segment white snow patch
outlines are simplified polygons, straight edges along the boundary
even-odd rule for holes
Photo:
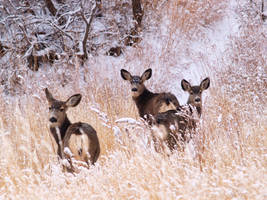
[[[62,161],[62,165],[68,168],[70,168],[71,167],[69,161],[67,159],[63,159]]]
[[[222,120],[222,115],[221,113],[218,117],[218,122],[219,124]]]
[[[132,124],[135,125],[133,124],[140,125],[141,125],[141,123],[132,118],[121,118],[119,119],[114,122],[119,123],[125,123]]]
[[[112,128],[114,133],[115,137],[117,137],[121,136],[121,132],[119,127],[115,126]]]
[[[64,148],[64,152],[68,157],[72,157],[73,155],[71,151],[68,147],[66,147]]]
[[[197,153],[196,152],[195,145],[192,139],[191,141],[190,139],[189,143],[186,144],[186,148],[185,149],[186,155],[188,155],[192,160],[196,158]]]
[[[169,127],[171,131],[175,131],[176,129],[175,125],[170,125],[170,127]]]

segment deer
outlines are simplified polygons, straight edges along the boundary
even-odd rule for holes
[[[192,137],[191,133],[194,132],[197,126],[198,119],[201,117],[202,111],[202,92],[208,89],[210,85],[210,78],[206,78],[201,81],[200,85],[192,86],[189,82],[184,79],[181,82],[181,86],[183,90],[189,93],[189,98],[188,96],[187,104],[182,106],[177,107],[177,109],[169,110],[165,112],[158,113],[155,117],[154,122],[153,120],[153,125],[156,130],[160,132],[160,136],[161,142],[165,141],[170,149],[171,151],[178,148],[183,148],[183,144],[189,141]]]
[[[46,87],[45,93],[49,106],[49,113],[50,131],[55,140],[57,144],[57,151],[58,157],[64,161],[68,160],[68,164],[63,164],[63,168],[71,172],[75,172],[74,161],[78,161],[78,165],[85,166],[81,163],[86,163],[86,166],[88,169],[90,164],[94,165],[98,158],[100,153],[100,146],[99,141],[96,130],[90,125],[86,123],[79,122],[71,123],[66,113],[68,108],[77,106],[80,103],[82,96],[81,94],[75,94],[70,97],[65,101],[61,101],[54,98],[48,89]]]
[[[121,69],[121,76],[124,80],[129,81],[130,85],[131,83],[131,88],[132,98],[138,110],[139,116],[144,119],[148,121],[150,121],[150,116],[154,116],[160,112],[167,111],[165,110],[175,109],[179,107],[180,105],[176,97],[171,93],[164,93],[166,92],[158,93],[154,93],[148,90],[144,84],[144,82],[150,79],[152,75],[152,69],[150,68],[146,70],[145,70],[141,76],[135,75],[131,75],[131,73],[124,69]]]

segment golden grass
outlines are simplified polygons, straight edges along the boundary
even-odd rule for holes
[[[250,120],[251,116],[243,112],[244,107],[251,105],[246,104],[239,107],[231,99],[231,94],[220,92],[218,85],[224,86],[228,83],[219,84],[212,77],[213,83],[217,88],[211,87],[207,100],[199,134],[206,135],[198,143],[204,147],[199,150],[202,154],[202,172],[200,172],[200,162],[189,154],[177,152],[169,157],[156,153],[153,148],[146,144],[146,136],[149,132],[145,127],[127,124],[115,124],[115,120],[121,117],[128,116],[136,117],[136,111],[129,98],[118,94],[125,94],[117,84],[111,84],[109,80],[104,81],[105,88],[97,93],[93,93],[96,85],[90,84],[84,91],[92,91],[101,112],[106,113],[106,117],[91,111],[92,103],[91,94],[84,94],[81,104],[68,112],[72,121],[80,120],[91,123],[97,130],[101,144],[101,155],[97,164],[89,170],[85,170],[74,176],[62,172],[55,155],[55,145],[49,133],[47,119],[47,103],[42,90],[40,90],[40,100],[29,97],[14,100],[14,102],[1,107],[1,113],[5,113],[1,118],[1,142],[2,150],[0,154],[1,164],[1,197],[5,198],[20,199],[71,199],[79,198],[86,199],[130,199],[228,199],[264,199],[266,183],[265,175],[267,167],[266,148],[267,134],[266,115],[261,114],[257,118],[257,122]],[[58,98],[67,99],[66,91],[56,90]],[[120,127],[121,135],[116,139],[112,128]],[[245,93],[239,93],[240,98],[253,98]],[[121,82],[120,77],[114,77],[113,81],[117,83]],[[111,98],[116,94],[115,90],[119,91],[115,99]],[[226,76],[228,72],[221,75]]]
[[[124,58],[119,60],[102,56],[90,59],[87,67],[66,65],[64,73],[69,81],[64,87],[58,83],[65,82],[61,72],[56,72],[63,67],[60,63],[52,69],[46,68],[27,82],[31,87],[27,90],[28,96],[24,95],[13,97],[6,97],[1,90],[0,101],[0,142],[1,146],[0,157],[0,199],[206,199],[266,199],[267,173],[267,147],[266,74],[266,56],[264,56],[262,45],[266,40],[263,35],[253,44],[253,37],[260,35],[261,28],[249,27],[251,36],[232,38],[232,43],[228,50],[227,58],[231,61],[231,65],[225,62],[220,61],[224,69],[214,73],[211,72],[212,68],[203,68],[211,77],[211,86],[206,93],[204,104],[204,111],[198,132],[198,137],[194,138],[195,146],[195,152],[201,156],[201,161],[191,153],[189,146],[185,152],[175,152],[169,156],[156,153],[150,142],[150,130],[143,125],[116,123],[117,118],[130,117],[138,120],[137,111],[129,95],[129,88],[126,82],[122,81],[119,72],[119,68],[126,68],[140,75],[150,64],[151,60],[155,59],[164,60],[170,57],[161,52],[158,59],[156,53],[150,50],[151,46],[145,46],[134,49],[125,52]],[[48,86],[53,93],[55,97],[64,100],[74,93],[80,92],[83,96],[81,103],[75,108],[69,110],[68,114],[71,121],[81,121],[89,123],[96,129],[100,140],[101,152],[98,162],[88,170],[83,170],[78,174],[74,175],[63,172],[56,157],[56,145],[49,132],[47,116],[48,108],[43,89]],[[165,79],[173,76],[172,71],[164,66],[151,66],[156,72],[148,83],[148,87],[158,91],[166,87],[166,83],[176,84],[179,88],[178,82],[174,83],[182,75],[178,75],[170,80]],[[241,46],[242,42],[247,42],[255,49]],[[252,52],[254,61],[247,59]],[[183,25],[179,20],[175,26]],[[199,58],[202,63],[209,62]],[[196,1],[189,1],[190,5]],[[43,73],[47,76],[39,75]]]
[[[193,39],[201,39],[203,29],[209,27],[217,22],[222,19],[225,14],[225,9],[230,2],[227,0],[217,0],[213,1],[209,0],[195,1],[180,0],[160,1],[155,0],[153,1],[146,2],[144,7],[145,13],[145,18],[151,19],[144,23],[150,23],[150,25],[156,22],[155,26],[160,25],[157,22],[164,20],[167,21],[167,27],[170,34],[170,38],[172,38],[173,34],[179,32],[183,34],[188,38]],[[152,14],[153,18],[150,18]]]

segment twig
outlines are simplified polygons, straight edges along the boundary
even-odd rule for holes
[[[24,26],[23,28],[20,24],[18,25],[21,30],[22,30],[24,37],[28,44],[29,45],[31,45],[31,42],[28,37],[26,31]]]
[[[70,35],[64,31],[58,26],[54,23],[50,21],[47,21],[58,30],[69,38],[73,41],[74,40],[71,35]]]

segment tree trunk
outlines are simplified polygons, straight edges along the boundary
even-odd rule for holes
[[[261,10],[262,14],[262,19],[264,22],[267,18],[267,0],[262,0]]]
[[[140,41],[140,37],[138,35],[141,30],[141,25],[143,14],[142,6],[141,4],[141,0],[132,0],[133,18],[135,22],[134,28],[132,28],[128,37],[124,40],[126,46],[132,46]]]
[[[96,13],[96,17],[102,17],[102,4],[101,0],[96,0],[96,9],[97,7]]]
[[[48,9],[53,16],[56,16],[57,12],[57,10],[54,5],[52,1],[53,0],[45,0],[46,5]]]
[[[97,5],[96,3],[95,7],[92,8],[91,13],[89,20],[87,20],[85,16],[84,12],[83,10],[81,14],[83,21],[84,19],[85,25],[85,32],[82,43],[83,47],[82,46],[83,50],[83,54],[82,59],[85,60],[88,58],[87,48],[86,47],[87,41],[89,34],[89,30],[90,32],[92,22],[96,11],[97,9]],[[97,0],[96,1],[97,3]]]
[[[65,0],[56,0],[57,2],[57,3],[61,4],[65,3]]]
[[[140,27],[141,27],[142,18],[143,16],[143,12],[141,4],[141,0],[132,0],[132,4],[133,14],[134,20],[137,22],[137,26]]]

